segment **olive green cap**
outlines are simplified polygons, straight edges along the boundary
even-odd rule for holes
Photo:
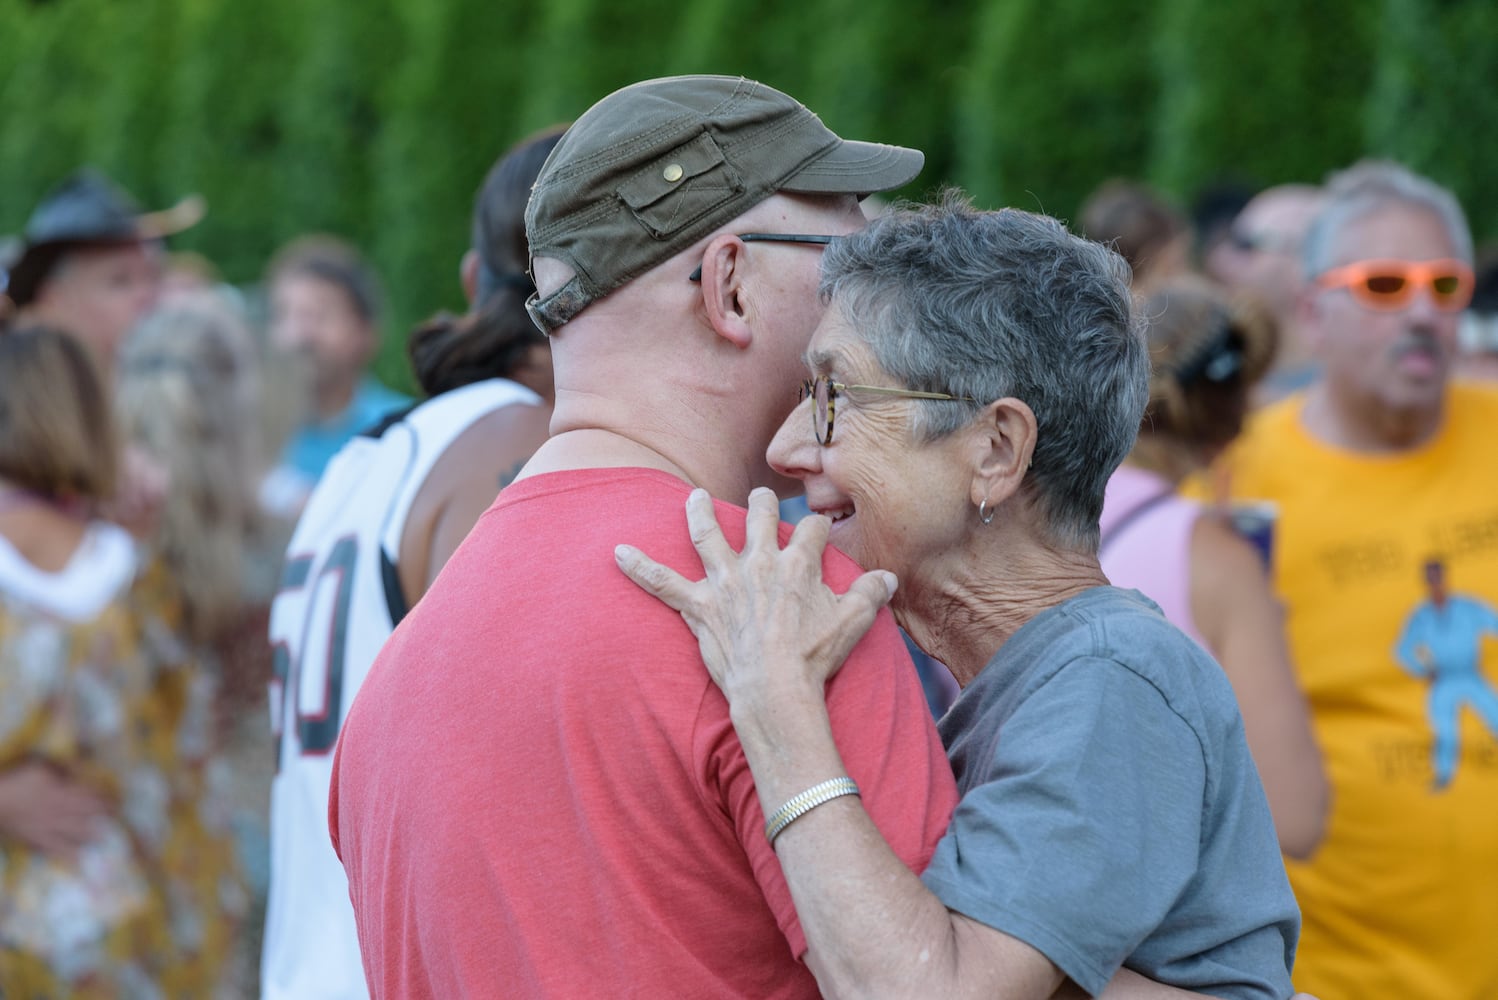
[[[526,307],[544,333],[554,331],[592,303],[672,257],[776,193],[867,195],[900,187],[918,175],[925,157],[916,149],[840,139],[800,102],[762,83],[730,76],[683,76],[646,81],[621,89],[599,101],[573,124],[543,165],[526,208],[526,227],[530,256],[558,259],[571,267],[575,276],[544,300],[533,294]]]

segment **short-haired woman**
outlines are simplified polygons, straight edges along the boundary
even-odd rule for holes
[[[806,351],[810,378],[767,455],[778,472],[802,480],[812,512],[781,551],[773,493],[752,493],[743,557],[726,545],[705,493],[694,493],[687,514],[708,578],[694,585],[624,545],[617,558],[632,579],[682,611],[728,701],[809,946],[806,959],[827,996],[1048,997],[1069,982],[1096,996],[1124,966],[1164,985],[1244,1000],[1288,997],[1299,919],[1231,688],[1216,664],[1140,595],[1110,587],[1095,554],[1106,479],[1130,450],[1147,397],[1147,352],[1132,317],[1126,264],[1106,248],[1070,235],[1055,221],[1021,211],[979,212],[952,196],[941,205],[888,215],[827,248],[821,287],[830,304]],[[823,686],[890,597],[896,617],[920,646],[950,667],[964,690],[939,725],[963,797],[927,871],[918,879],[899,862],[865,814],[828,727]],[[879,567],[838,596],[820,581],[820,555],[827,538],[865,566]]]

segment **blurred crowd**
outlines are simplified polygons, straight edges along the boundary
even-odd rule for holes
[[[524,197],[557,132],[548,134],[520,178],[492,177],[480,189],[469,256],[455,263],[473,311],[421,324],[408,345],[424,396],[449,401],[441,419],[369,374],[385,322],[380,280],[358,249],[331,235],[307,234],[271,255],[259,284],[232,286],[207,259],[170,250],[171,237],[213,219],[199,198],[149,212],[100,172],[82,169],[41,198],[5,259],[0,341],[0,996],[207,997],[351,995],[359,981],[319,994],[272,989],[317,907],[296,894],[348,895],[323,831],[327,775],[275,801],[296,827],[274,828],[270,784],[296,754],[326,761],[363,668],[308,681],[310,653],[345,642],[367,660],[544,436],[553,391],[546,342],[525,317]],[[1482,441],[1497,407],[1476,383],[1498,379],[1498,251],[1474,249],[1459,207],[1439,186],[1392,163],[1361,163],[1323,179],[1256,190],[1214,187],[1186,207],[1138,180],[1108,181],[1081,207],[1073,229],[1126,258],[1153,365],[1148,407],[1134,451],[1108,484],[1099,555],[1113,583],[1142,590],[1221,664],[1235,692],[1305,922],[1296,983],[1323,996],[1477,997],[1498,986],[1498,970],[1468,989],[1459,970],[1485,969],[1498,917],[1498,812],[1498,704],[1486,658],[1498,633],[1498,476]],[[274,598],[344,566],[333,543],[375,521],[386,566],[380,627],[360,639],[362,593],[309,587],[310,607],[271,611]],[[913,648],[934,715],[959,693],[946,669]],[[380,486],[367,469],[421,466],[413,482]],[[273,856],[303,883],[276,888]],[[319,613],[334,621],[326,638],[306,630]]]

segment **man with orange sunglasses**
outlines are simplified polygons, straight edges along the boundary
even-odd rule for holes
[[[1472,296],[1472,240],[1461,209],[1449,191],[1392,163],[1362,163],[1334,176],[1302,250],[1306,281],[1296,318],[1325,369],[1321,381],[1260,413],[1228,460],[1233,497],[1272,501],[1278,509],[1272,574],[1287,611],[1287,632],[1333,784],[1332,814],[1321,849],[1307,862],[1286,862],[1305,920],[1295,974],[1301,988],[1325,997],[1473,1000],[1498,996],[1498,892],[1492,880],[1498,864],[1498,742],[1482,715],[1463,713],[1459,754],[1438,772],[1431,684],[1404,668],[1398,654],[1402,626],[1425,601],[1421,567],[1439,560],[1453,589],[1491,606],[1498,603],[1498,467],[1488,441],[1498,423],[1498,390],[1451,381],[1459,318]],[[1491,684],[1498,666],[1481,662],[1490,647],[1478,648],[1475,672]]]

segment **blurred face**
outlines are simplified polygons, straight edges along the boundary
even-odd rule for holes
[[[271,290],[270,334],[272,343],[279,349],[304,356],[312,363],[318,389],[345,388],[355,383],[371,357],[375,346],[374,333],[345,290],[337,284],[309,274],[289,272],[276,277]]]
[[[1191,272],[1190,255],[1191,237],[1189,232],[1183,232],[1161,247],[1134,276],[1133,286],[1136,294],[1143,295],[1149,294],[1162,283],[1170,279]]]
[[[902,593],[920,580],[921,566],[931,567],[937,554],[964,545],[971,508],[967,501],[970,480],[962,455],[965,438],[960,432],[925,444],[909,430],[914,400],[848,390],[837,395],[830,444],[820,445],[814,425],[815,404],[808,397],[786,419],[768,449],[767,460],[779,474],[802,481],[810,510],[833,518],[830,540],[865,568],[886,568],[899,574]],[[879,366],[869,346],[836,307],[827,311],[808,347],[806,371],[844,384],[903,388]],[[962,502],[945,502],[959,496]]]
[[[1439,408],[1455,352],[1459,312],[1439,309],[1427,289],[1420,288],[1405,306],[1396,310],[1376,309],[1359,301],[1349,289],[1308,287],[1303,312],[1306,328],[1326,366],[1327,385],[1352,402],[1393,412]],[[1329,267],[1369,260],[1390,259],[1419,262],[1458,257],[1458,250],[1438,215],[1419,207],[1394,203],[1346,224],[1334,240]]]
[[[1445,595],[1444,568],[1439,562],[1425,566],[1425,577],[1428,590],[1433,599],[1439,602]]]
[[[1252,291],[1278,317],[1283,319],[1292,315],[1296,297],[1302,284],[1302,266],[1300,254],[1305,234],[1322,204],[1318,193],[1296,189],[1268,191],[1253,199],[1235,220],[1220,252],[1213,255],[1210,268],[1215,276],[1233,289]]]
[[[30,309],[39,320],[68,331],[91,346],[107,370],[113,367],[117,350],[127,333],[154,307],[159,293],[161,276],[159,252],[148,244],[130,244],[111,247],[91,247],[71,252],[60,261],[42,285]]]

